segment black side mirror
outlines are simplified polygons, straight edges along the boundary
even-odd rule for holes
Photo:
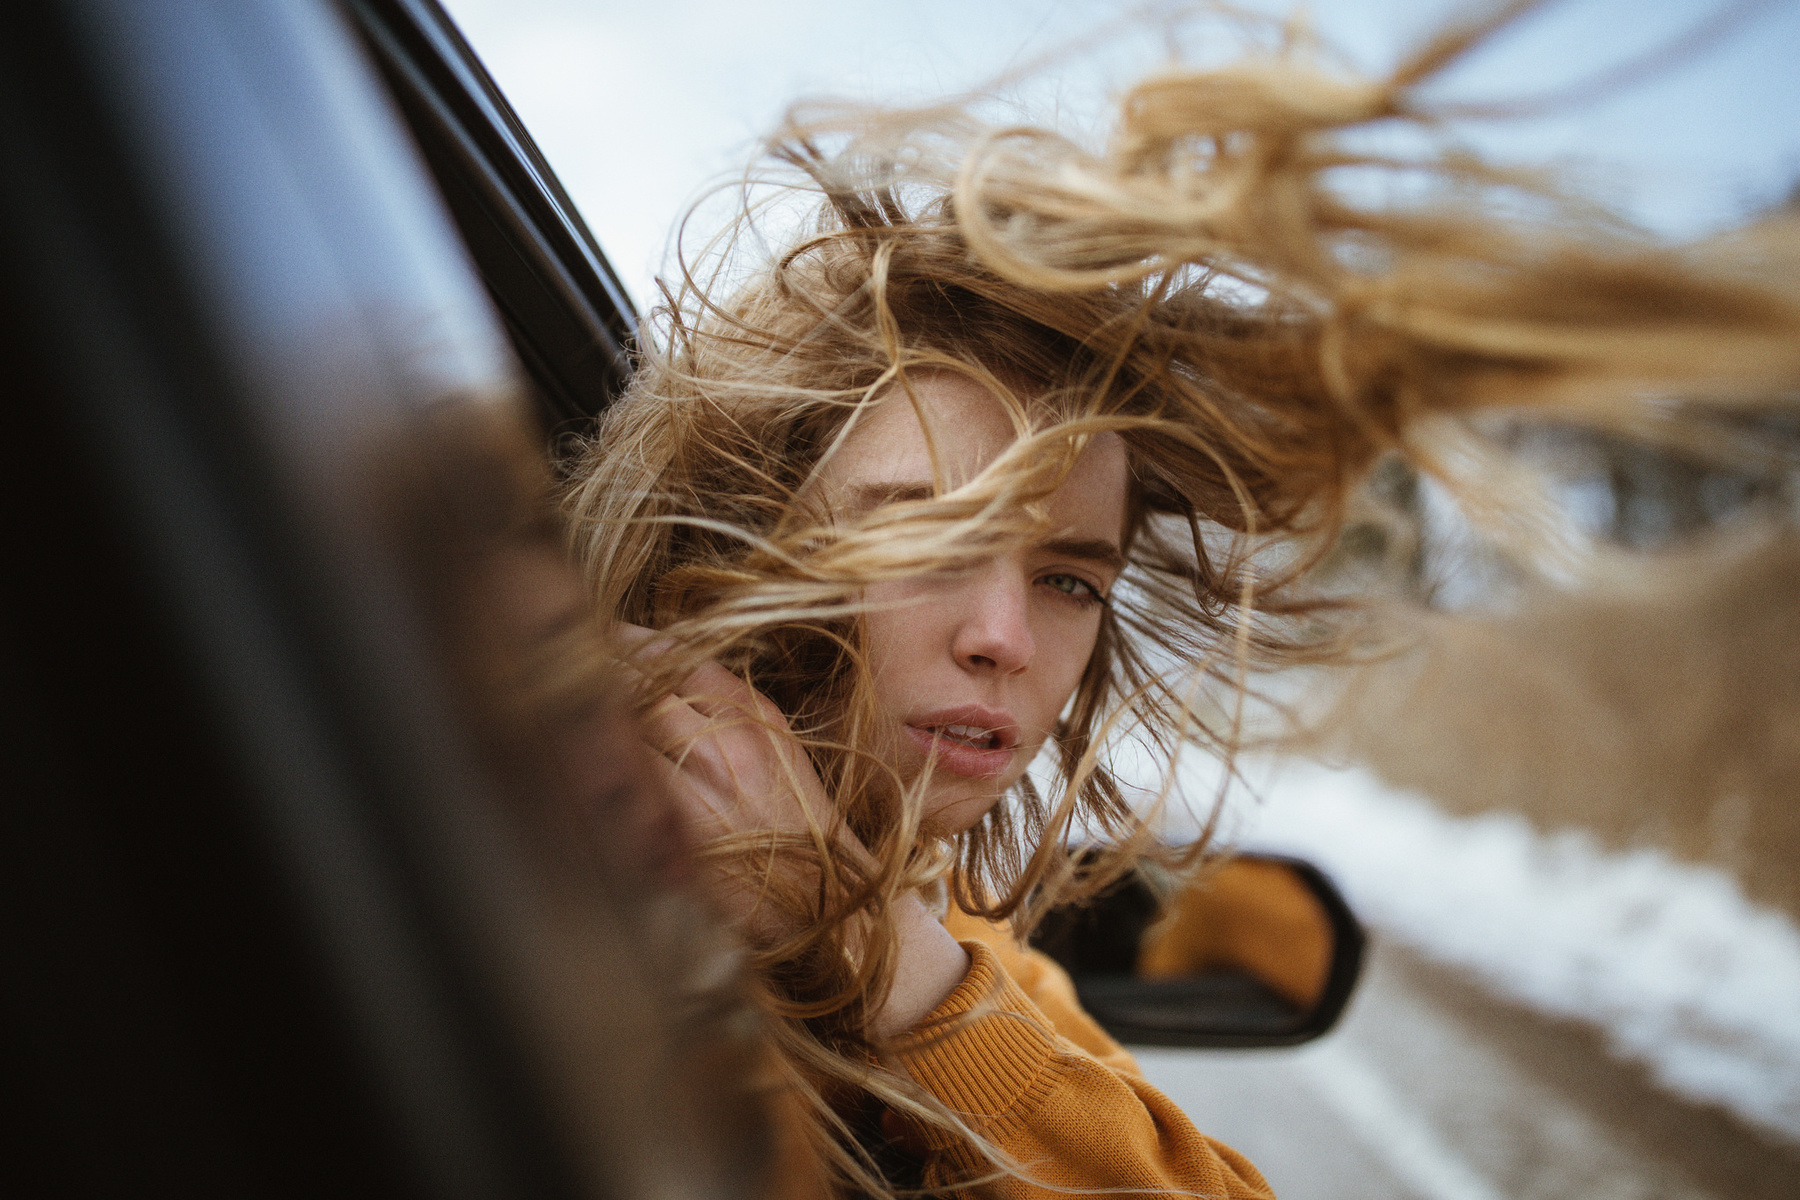
[[[1344,1010],[1360,970],[1366,936],[1335,884],[1310,862],[1276,855],[1244,854],[1164,901],[1143,876],[1132,875],[1087,904],[1053,909],[1038,926],[1031,942],[1068,969],[1084,1007],[1112,1035],[1127,1044],[1225,1048],[1288,1046],[1308,1041],[1330,1030]]]

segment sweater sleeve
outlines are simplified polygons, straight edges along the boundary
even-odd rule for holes
[[[1132,1060],[1074,1003],[1072,986],[1058,966],[1030,950],[1015,951],[1055,1010],[1059,990],[1066,989],[1071,1010],[1081,1018],[1070,1031],[1095,1044],[1087,1047],[1065,1034],[1012,976],[987,938],[964,940],[973,964],[962,984],[896,1050],[907,1072],[1012,1161],[1013,1171],[1000,1171],[966,1142],[934,1129],[915,1134],[926,1159],[926,1186],[952,1189],[986,1180],[982,1195],[1041,1200],[1070,1193],[1197,1196],[1220,1200],[1273,1200],[1260,1173],[1237,1152],[1200,1134],[1178,1107],[1140,1077]]]

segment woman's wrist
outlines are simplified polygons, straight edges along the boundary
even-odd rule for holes
[[[965,978],[970,967],[969,955],[916,895],[907,895],[898,902],[895,913],[897,952],[892,987],[869,1021],[869,1034],[877,1040],[891,1038],[905,1032],[933,1012]]]

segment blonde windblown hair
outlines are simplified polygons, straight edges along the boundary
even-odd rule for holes
[[[708,849],[804,931],[754,952],[792,1082],[813,1105],[820,1148],[847,1184],[881,1194],[892,1187],[845,1117],[862,1095],[978,1142],[943,1106],[887,1066],[862,1029],[865,1005],[892,977],[887,911],[895,897],[942,877],[962,908],[1026,926],[1051,903],[1093,892],[1148,855],[1192,867],[1205,843],[1167,850],[1107,767],[1105,748],[1129,735],[1172,761],[1185,743],[1231,753],[1231,698],[1263,667],[1330,660],[1349,644],[1338,610],[1307,588],[1307,571],[1331,546],[1352,491],[1385,454],[1449,476],[1476,414],[1525,410],[1671,438],[1691,436],[1702,409],[1792,403],[1800,376],[1800,226],[1787,215],[1700,245],[1668,247],[1558,192],[1550,181],[1442,148],[1399,157],[1354,148],[1352,136],[1388,123],[1433,132],[1442,120],[1419,88],[1525,5],[1449,30],[1382,79],[1351,78],[1316,67],[1298,44],[1215,71],[1168,69],[1128,91],[1101,152],[1039,127],[988,128],[963,109],[797,115],[772,145],[779,194],[815,197],[811,221],[771,255],[759,255],[754,205],[668,299],[632,384],[570,467],[566,501],[577,554],[605,615],[662,631],[676,646],[650,669],[650,696],[714,659],[773,700],[810,756],[845,827],[869,849],[874,867],[851,867],[827,851],[836,835],[739,837]],[[1128,565],[1104,613],[1097,647],[1055,737],[1049,786],[1024,782],[975,829],[948,841],[921,827],[921,781],[901,779],[883,758],[858,631],[859,598],[870,583],[975,563],[1034,532],[1037,502],[1055,490],[1088,438],[1109,429],[1126,441],[1131,471]],[[1010,406],[1020,440],[969,484],[849,520],[823,509],[815,473],[871,402],[928,370],[976,378]],[[1064,850],[1072,827],[1108,848],[1078,871]],[[1411,203],[1363,199],[1400,177]]]

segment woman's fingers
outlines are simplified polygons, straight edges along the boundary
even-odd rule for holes
[[[784,729],[787,724],[777,708],[738,677],[718,664],[705,661],[674,686],[672,694],[682,697],[696,711],[708,716],[742,716]],[[656,659],[674,647],[673,641],[656,630],[622,622],[617,628],[617,641],[625,649],[624,662],[642,681]]]
[[[674,691],[695,710],[710,717],[740,718],[785,729],[787,724],[775,708],[737,676],[715,663],[706,662],[684,678]]]
[[[687,756],[696,744],[703,742],[744,741],[742,734],[753,731],[780,736],[766,739],[779,748],[783,738],[789,738],[784,721],[777,724],[733,701],[695,697],[674,693],[663,696],[640,717],[646,737],[662,754],[678,759]]]
[[[721,812],[710,790],[696,787],[687,772],[663,754],[649,755],[652,772],[659,777],[667,794],[672,798],[692,832],[702,839],[723,835],[734,831],[727,814]]]
[[[662,699],[640,718],[641,736],[663,761],[680,772],[684,785],[704,797],[704,806],[732,831],[772,828],[797,829],[809,825],[808,810],[820,807],[824,795],[805,753],[785,728],[773,726],[734,704],[725,706],[718,716],[697,711],[686,698],[670,695]]]
[[[651,751],[652,768],[692,833],[702,841],[738,834],[812,832],[842,842],[829,801],[809,758],[776,705],[718,663],[701,662],[670,688],[658,660],[673,649],[672,641],[655,630],[624,624],[616,630],[623,666],[637,680],[642,697],[655,699],[639,717],[640,736]],[[760,892],[751,892],[727,878],[721,897],[729,910],[770,937],[795,931],[774,928],[775,917],[758,917]]]
[[[615,639],[621,645],[635,652],[647,644],[661,640],[663,644],[660,649],[666,649],[674,643],[654,629],[625,622],[619,622],[614,628]],[[661,651],[653,648],[652,653]]]
[[[800,830],[828,817],[830,807],[812,764],[776,705],[716,662],[702,662],[650,705],[640,718],[643,739],[678,775],[691,814],[718,832],[741,832],[762,829]],[[666,636],[641,626],[621,625],[617,636],[627,665],[646,687],[655,676],[655,660],[672,648]]]
[[[709,722],[708,718],[697,712],[678,696],[668,695],[661,699],[640,717],[641,736],[660,754],[679,761],[697,740],[705,735]]]

